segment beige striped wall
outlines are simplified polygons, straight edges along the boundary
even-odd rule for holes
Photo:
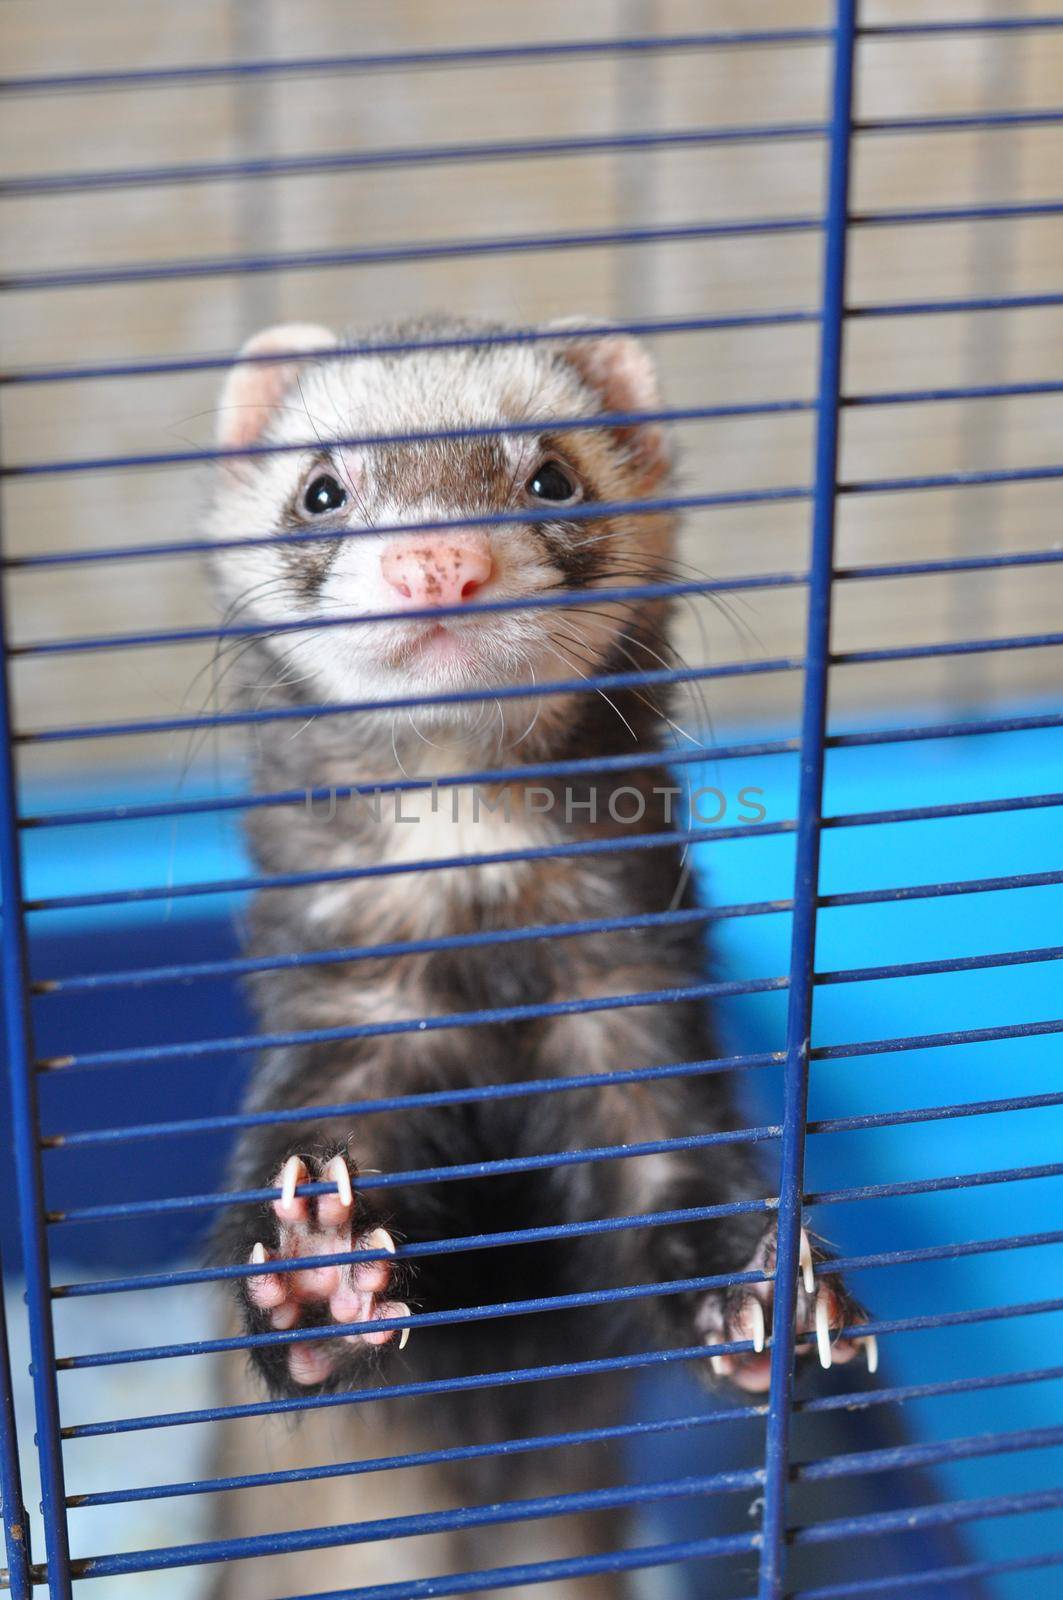
[[[10,175],[315,151],[808,119],[823,115],[827,53],[809,47],[280,81],[269,83],[0,98],[0,162]],[[821,205],[823,146],[809,142],[316,176],[241,185],[225,182],[5,201],[1,271],[468,236],[807,213]],[[653,317],[815,304],[819,240],[799,235],[297,273],[0,295],[6,366],[227,351],[263,321],[310,316],[348,327],[434,308],[532,322],[561,313]],[[628,33],[823,23],[829,8],[818,0],[539,0],[535,6],[490,0],[116,0],[102,8],[65,0],[3,0],[0,48],[6,74]],[[1,420],[5,462],[181,448],[210,440],[214,375],[5,388]],[[857,231],[852,251],[851,302],[1063,290],[1063,219]],[[864,42],[860,59],[860,113],[872,116],[1063,106],[1063,35]],[[1063,378],[1063,311],[854,323],[848,345],[848,392]],[[861,137],[856,150],[856,210],[1063,196],[1063,129]],[[1063,461],[1063,398],[852,410],[845,421],[845,479]],[[841,561],[857,563],[1049,546],[1063,539],[1063,487],[1045,483],[846,500],[841,517]],[[184,469],[8,480],[3,495],[8,552],[195,534],[206,491],[204,476]],[[1060,628],[1063,572],[844,585],[835,622],[839,648]],[[209,623],[214,613],[194,563],[178,561],[11,577],[9,592],[19,639]],[[186,648],[19,665],[15,673],[22,728],[203,708],[208,695],[207,651]],[[1056,694],[1061,652],[1050,650],[968,661],[836,671],[833,702],[840,724],[900,707],[920,715]],[[670,402],[689,405],[810,395],[814,379],[814,331],[798,328],[661,337],[655,344]],[[808,481],[811,431],[807,416],[705,423],[681,429],[683,487],[708,491]],[[684,559],[716,575],[800,568],[806,555],[808,508],[798,505],[703,513],[687,523]],[[797,591],[693,608],[682,641],[689,658],[722,661],[801,650],[801,600]],[[709,704],[717,728],[791,719],[798,680],[767,677],[713,689]],[[84,762],[182,767],[184,739],[119,741],[26,754],[28,776]],[[927,16],[922,0],[864,0],[867,23]],[[935,17],[971,16],[980,0],[934,0]],[[1033,16],[1047,5],[998,2],[982,11]]]

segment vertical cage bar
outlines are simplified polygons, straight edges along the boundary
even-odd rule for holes
[[[827,719],[833,555],[836,516],[854,64],[857,0],[836,0],[834,53],[823,274],[814,487],[797,830],[780,1169],[775,1308],[765,1451],[765,1486],[759,1600],[782,1600],[784,1578],[789,1452],[795,1346],[795,1306],[800,1243],[809,1058],[814,988],[815,939]]]
[[[19,1459],[4,1297],[4,1274],[0,1263],[0,1504],[2,1508],[7,1566],[6,1579],[10,1600],[31,1600],[29,1522],[24,1501]]]
[[[0,958],[3,981],[3,1005],[19,1217],[26,1284],[49,1593],[53,1600],[70,1600],[69,1550],[45,1221],[44,1191],[29,993],[29,963],[24,917],[21,851],[10,670],[7,644],[8,628],[6,586],[0,580],[0,907]],[[0,530],[0,559],[4,546]]]

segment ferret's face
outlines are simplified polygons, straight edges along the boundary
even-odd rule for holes
[[[323,329],[292,325],[260,334],[244,351],[260,359],[234,367],[221,402],[219,438],[225,449],[287,448],[225,461],[219,468],[211,531],[220,541],[270,534],[300,534],[300,539],[216,551],[214,565],[229,622],[319,623],[265,638],[276,680],[305,702],[367,702],[472,692],[467,702],[416,709],[417,723],[460,726],[484,715],[478,690],[572,679],[603,670],[633,623],[633,606],[608,600],[605,590],[661,580],[672,532],[662,515],[573,515],[573,508],[640,499],[659,489],[667,470],[660,429],[651,425],[550,432],[550,420],[656,409],[660,404],[650,361],[634,341],[607,334],[590,340],[345,356]],[[492,603],[533,600],[582,589],[602,590],[582,606],[492,610]],[[541,431],[479,432],[505,423],[541,423]],[[435,328],[431,336],[469,335],[469,329]],[[378,443],[344,444],[364,436],[384,437]],[[528,702],[511,720],[527,722]],[[411,441],[406,435],[457,434]]]

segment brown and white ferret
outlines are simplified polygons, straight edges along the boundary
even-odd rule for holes
[[[334,802],[261,807],[248,813],[251,850],[263,875],[310,874],[316,881],[261,889],[251,912],[255,1010],[263,1033],[297,1038],[263,1048],[230,1178],[235,1189],[279,1188],[273,1203],[229,1207],[216,1234],[220,1259],[246,1264],[368,1250],[372,1259],[241,1278],[236,1307],[241,1331],[280,1336],[232,1359],[225,1399],[306,1398],[308,1411],[225,1423],[219,1437],[219,1471],[281,1473],[281,1483],[217,1496],[222,1536],[312,1528],[302,1547],[220,1568],[216,1600],[256,1600],[605,1552],[626,1540],[616,1512],[475,1518],[435,1531],[404,1519],[454,1508],[623,1484],[606,1444],[476,1455],[477,1447],[606,1425],[624,1410],[625,1390],[617,1373],[446,1389],[445,1381],[662,1346],[743,1345],[695,1364],[710,1379],[756,1392],[767,1388],[773,1281],[667,1293],[669,1281],[773,1269],[771,1212],[592,1232],[581,1226],[605,1219],[763,1199],[770,1187],[745,1143],[549,1165],[552,1155],[718,1132],[735,1126],[724,1074],[710,1073],[447,1103],[453,1091],[709,1060],[717,1053],[704,1001],[674,993],[704,983],[703,922],[692,919],[501,943],[483,935],[638,917],[695,905],[676,844],[630,849],[637,835],[666,833],[679,822],[666,763],[542,778],[537,765],[666,750],[670,696],[658,686],[538,694],[546,685],[669,665],[669,600],[611,598],[612,591],[665,583],[673,576],[674,516],[607,509],[666,494],[670,462],[664,429],[629,415],[661,410],[654,367],[638,342],[606,331],[522,343],[487,325],[432,322],[393,328],[348,350],[323,327],[284,325],[250,340],[221,395],[217,481],[210,528],[219,541],[299,531],[305,539],[217,549],[210,565],[228,623],[307,624],[241,640],[234,669],[245,704],[290,713],[253,727],[256,791],[339,791]],[[806,1234],[796,1316],[824,1362],[849,1360],[858,1346],[827,1333],[863,1317],[834,1275],[814,1281]],[[375,1331],[374,1321],[659,1283],[663,1293],[571,1309],[546,1309]],[[539,1595],[617,1596],[628,1591],[611,1573],[570,1583],[562,1570]],[[433,779],[528,767],[501,787],[437,785]],[[469,1457],[374,1470],[372,1460],[455,1449]],[[416,1180],[424,1170],[501,1163],[502,1172]],[[568,595],[573,604],[494,610],[487,604]],[[372,1102],[428,1094],[440,1099],[374,1112]],[[618,850],[565,854],[565,845],[624,840]],[[617,997],[664,992],[668,1003],[611,1005]],[[551,421],[600,417],[603,425],[551,431]],[[293,952],[342,953],[310,964],[284,964]],[[481,856],[510,858],[427,869],[423,863]],[[398,1518],[399,1543],[364,1525]],[[496,1246],[482,1236],[523,1230],[532,1237]],[[526,697],[494,697],[515,684],[532,687]],[[387,1384],[429,1388],[389,1398]],[[498,1020],[451,1023],[487,1011]]]

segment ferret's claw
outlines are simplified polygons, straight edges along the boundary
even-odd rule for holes
[[[758,1355],[764,1351],[766,1333],[764,1312],[760,1300],[753,1295],[750,1299],[750,1315],[752,1323],[752,1329],[751,1336],[754,1350]]]
[[[764,1280],[719,1294],[706,1294],[697,1309],[695,1327],[710,1351],[722,1344],[742,1346],[731,1354],[711,1356],[711,1374],[751,1394],[763,1394],[770,1389],[770,1351],[773,1318],[779,1314],[777,1235],[774,1222],[765,1231],[752,1257],[744,1264],[743,1275]],[[798,1228],[797,1283],[782,1286],[795,1291],[785,1313],[793,1316],[800,1360],[812,1360],[825,1370],[848,1364],[865,1348],[870,1372],[877,1370],[878,1351],[868,1326],[869,1314],[835,1275],[830,1262],[821,1278],[818,1263],[828,1261],[806,1228]]]
[[[398,1342],[398,1350],[401,1352],[405,1347],[409,1339],[411,1329],[407,1326],[400,1329],[400,1336]],[[405,1316],[410,1314],[410,1308],[406,1305],[401,1303],[396,1305],[395,1310],[395,1314]]]
[[[273,1273],[256,1273],[247,1278],[245,1288],[250,1302],[259,1309],[273,1311],[285,1301],[288,1292],[287,1286],[280,1275]],[[254,1266],[263,1266],[269,1259],[268,1252],[262,1242],[255,1242],[250,1257],[250,1264]]]
[[[279,1214],[287,1220],[296,1220],[300,1218],[301,1211],[305,1209],[306,1202],[297,1200],[296,1191],[298,1184],[309,1182],[309,1175],[305,1164],[297,1154],[288,1158],[282,1170],[280,1181],[281,1194],[279,1201],[275,1203]]]
[[[813,1259],[809,1237],[806,1230],[802,1228],[800,1236],[800,1267],[804,1289],[807,1295],[811,1297],[815,1291],[815,1279]]]
[[[816,1299],[815,1312],[815,1329],[817,1346],[820,1363],[823,1369],[830,1369],[832,1365],[832,1359],[830,1335],[828,1306],[825,1297],[821,1296]]]
[[[339,1200],[346,1207],[350,1208],[353,1204],[353,1194],[349,1171],[346,1162],[342,1156],[337,1155],[329,1164],[326,1170],[326,1176],[336,1183]]]
[[[354,1200],[350,1174],[345,1158],[338,1154],[329,1161],[321,1173],[322,1179],[335,1185],[335,1191],[329,1191],[318,1196],[316,1209],[318,1226],[324,1228],[343,1229],[349,1225],[354,1207]]]
[[[393,1239],[385,1229],[378,1227],[371,1232],[362,1242],[362,1249],[383,1250],[390,1254],[394,1254],[396,1249]]]

